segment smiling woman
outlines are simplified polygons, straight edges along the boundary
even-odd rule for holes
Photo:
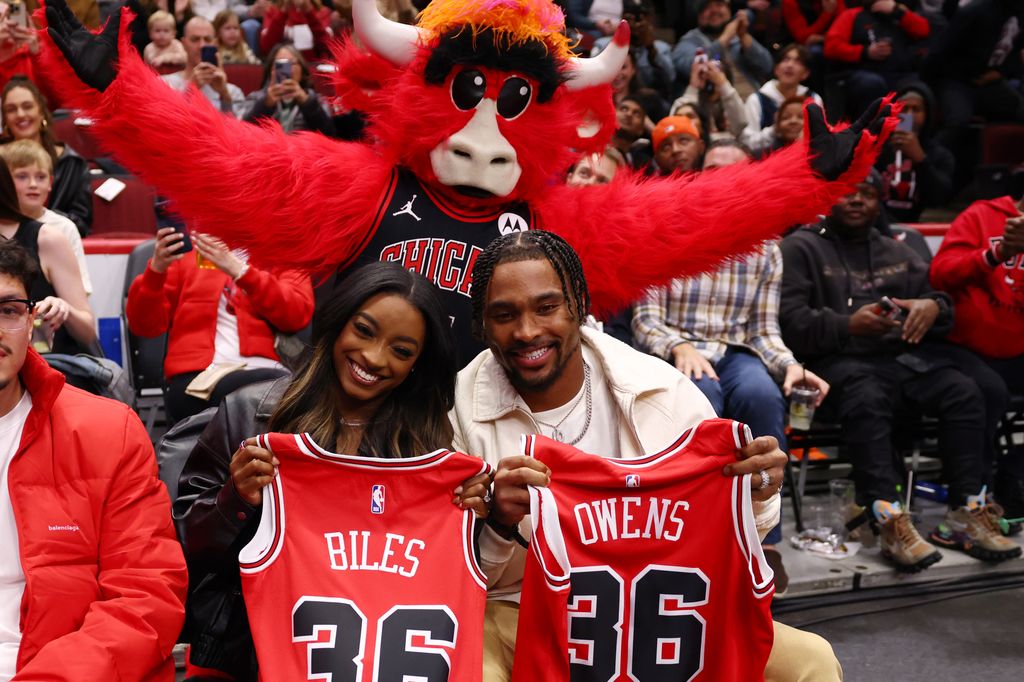
[[[3,122],[0,144],[6,144],[18,140],[32,140],[42,145],[53,159],[53,182],[49,204],[49,208],[60,212],[72,220],[83,237],[90,231],[92,216],[92,203],[87,162],[69,146],[56,139],[53,132],[53,120],[45,98],[33,82],[27,79],[16,77],[8,82],[0,96]]]

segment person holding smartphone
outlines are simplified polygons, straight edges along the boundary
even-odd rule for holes
[[[275,349],[275,333],[295,333],[310,323],[313,311],[313,293],[310,278],[293,270],[271,274],[248,265],[244,253],[232,251],[212,236],[195,233],[188,235],[172,226],[159,229],[152,259],[130,287],[125,309],[129,328],[135,334],[148,337],[169,333],[164,369],[167,382],[166,401],[169,419],[175,422],[215,405],[227,394],[244,385],[287,375]],[[199,373],[218,365],[242,365],[218,380],[208,398],[198,398],[187,390]],[[196,255],[185,251],[187,238],[196,253],[213,267],[200,267]]]
[[[897,91],[897,99],[902,105],[899,125],[886,144],[875,165],[885,180],[885,209],[894,222],[909,223],[918,222],[924,209],[944,205],[953,194],[952,190],[955,161],[953,154],[932,135],[936,127],[933,122],[936,100],[930,88],[924,82],[914,79],[905,82]]]
[[[190,83],[196,86],[212,104],[223,113],[240,118],[244,107],[244,95],[238,87],[228,82],[226,74],[220,65],[217,54],[216,35],[212,22],[196,15],[185,24],[182,40],[186,53],[186,64],[182,71],[162,76],[163,80],[172,88],[184,92]]]
[[[266,118],[275,119],[286,132],[301,131],[314,131],[333,136],[334,127],[325,104],[312,87],[310,70],[300,51],[288,44],[279,44],[269,53],[264,64],[264,88],[247,95],[242,120],[250,121]]]
[[[34,75],[33,60],[39,51],[39,44],[25,3],[10,3],[0,1],[0,83],[5,83],[18,73],[32,79]]]

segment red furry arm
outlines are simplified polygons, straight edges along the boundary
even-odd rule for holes
[[[121,59],[117,78],[102,94],[81,85],[51,40],[43,34],[48,70],[58,88],[95,121],[94,134],[116,159],[172,201],[175,208],[195,229],[215,234],[233,247],[245,247],[256,265],[273,268],[319,269],[334,266],[350,258],[369,229],[377,201],[393,165],[366,145],[338,142],[313,133],[285,134],[278,125],[255,126],[218,113],[198,91],[182,96],[160,80],[128,45],[122,31]]]
[[[670,279],[714,271],[724,260],[747,253],[764,240],[776,237],[791,225],[813,221],[818,214],[825,213],[859,181],[865,177],[877,153],[879,141],[866,135],[860,142],[853,165],[838,181],[830,183],[815,175],[807,162],[807,144],[793,145],[760,162],[733,166],[683,177],[641,179],[632,174],[619,174],[610,185],[575,189],[564,186],[551,189],[537,206],[544,227],[562,235],[580,254],[596,313],[610,313],[638,299],[647,288],[667,283]]]

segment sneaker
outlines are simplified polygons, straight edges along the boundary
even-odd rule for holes
[[[882,556],[892,562],[898,571],[912,573],[918,572],[940,561],[943,556],[922,538],[913,524],[910,513],[903,510],[899,503],[893,503],[879,500],[874,503],[872,510],[880,535]]]
[[[929,539],[933,543],[944,548],[960,550],[977,559],[996,562],[1021,557],[1022,549],[1003,535],[994,521],[995,517],[988,505],[967,505],[948,511],[943,521],[931,534]]]
[[[1018,519],[1006,518],[1006,514],[1003,508],[999,504],[994,502],[989,499],[985,508],[988,513],[992,518],[993,525],[1000,530],[1001,534],[1008,537],[1018,535],[1022,530],[1022,519]]]

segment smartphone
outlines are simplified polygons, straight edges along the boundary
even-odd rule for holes
[[[878,314],[891,320],[898,321],[903,317],[903,310],[897,305],[887,296],[882,296],[877,305],[879,309],[879,313]]]
[[[274,65],[275,82],[279,83],[292,78],[292,61],[288,59],[276,59]]]
[[[193,245],[190,237],[190,233],[184,225],[173,225],[175,231],[183,235],[183,238],[181,242],[182,248],[178,249],[174,254],[182,254],[190,252],[193,250]]]
[[[201,49],[200,57],[202,62],[218,65],[218,54],[217,56],[218,49],[216,45],[203,45]]]
[[[10,3],[9,8],[8,18],[11,23],[26,28],[28,27],[28,13],[25,5],[20,2]]]
[[[899,122],[897,126],[897,131],[913,132],[913,114],[909,112],[899,112]]]

